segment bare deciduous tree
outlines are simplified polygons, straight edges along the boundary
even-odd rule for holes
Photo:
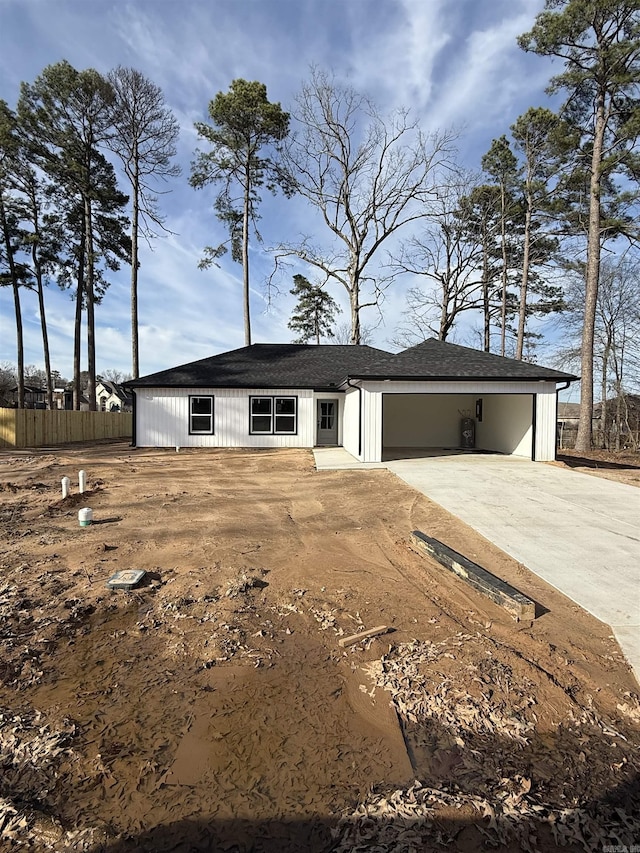
[[[163,219],[157,208],[157,183],[180,174],[180,167],[173,163],[180,126],[166,104],[161,89],[134,69],[119,66],[107,76],[113,91],[113,100],[110,105],[113,133],[108,140],[110,147],[119,157],[131,186],[131,299],[132,367],[134,379],[139,377],[138,311],[138,273],[139,269],[138,246],[140,233],[148,240],[156,233],[155,228],[163,229]]]
[[[133,378],[130,374],[114,368],[108,368],[100,372],[100,378],[109,381],[118,385]]]
[[[380,250],[405,226],[422,218],[429,212],[429,205],[449,168],[453,152],[453,133],[439,133],[426,137],[403,109],[387,120],[383,119],[369,100],[350,87],[341,85],[322,70],[312,69],[311,78],[298,95],[294,112],[297,130],[286,146],[285,162],[297,192],[317,210],[329,233],[327,243],[321,246],[303,234],[298,242],[278,246],[276,265],[286,256],[296,256],[323,273],[323,283],[334,280],[345,288],[349,296],[351,329],[350,343],[357,344],[362,342],[360,311],[364,308],[379,304],[381,293],[396,275],[379,264]],[[370,298],[363,302],[363,288],[369,286]]]
[[[334,329],[333,341],[337,344],[346,345],[353,343],[351,339],[352,333],[352,328],[350,322],[343,322],[337,324]],[[373,338],[374,326],[366,325],[360,325],[360,344],[373,346]]]
[[[475,176],[462,172],[439,192],[424,230],[405,243],[393,264],[401,271],[421,278],[425,283],[410,288],[407,295],[407,309],[404,314],[404,321],[396,331],[397,340],[405,346],[414,345],[432,335],[445,342],[461,313],[482,307],[482,278],[480,272],[482,261],[482,248],[479,236],[466,228],[461,203],[476,181]]]

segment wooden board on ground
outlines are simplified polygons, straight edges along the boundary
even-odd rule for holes
[[[509,612],[512,617],[520,621],[532,621],[535,617],[535,603],[515,588],[472,561],[437,540],[417,530],[412,532],[411,539],[421,552],[425,552],[466,582],[475,589]]]
[[[345,648],[355,644],[360,641],[375,637],[389,632],[389,626],[378,626],[350,636],[344,637],[339,640],[339,645],[341,648]]]

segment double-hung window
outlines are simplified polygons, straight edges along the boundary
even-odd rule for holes
[[[214,400],[213,396],[189,396],[189,434],[196,435],[210,435],[214,434]]]
[[[258,396],[250,398],[250,434],[259,434],[292,435],[297,433],[297,397]]]

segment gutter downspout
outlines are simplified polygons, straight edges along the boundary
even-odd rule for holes
[[[137,397],[135,389],[131,389],[132,395],[132,438],[131,447],[136,447],[137,431],[136,427],[137,425]]]
[[[556,387],[556,426],[558,419],[559,395],[560,392],[567,389],[574,380],[568,380],[560,387]],[[557,443],[557,434],[554,449],[554,460],[557,460]]]
[[[352,384],[348,376],[346,382],[348,387],[356,389],[359,393],[359,403],[358,444],[358,456],[362,457],[362,404],[363,399],[361,386]]]

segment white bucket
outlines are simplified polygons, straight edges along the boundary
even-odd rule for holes
[[[88,508],[83,508],[79,510],[78,514],[79,526],[84,527],[91,525],[93,517],[92,509]]]

